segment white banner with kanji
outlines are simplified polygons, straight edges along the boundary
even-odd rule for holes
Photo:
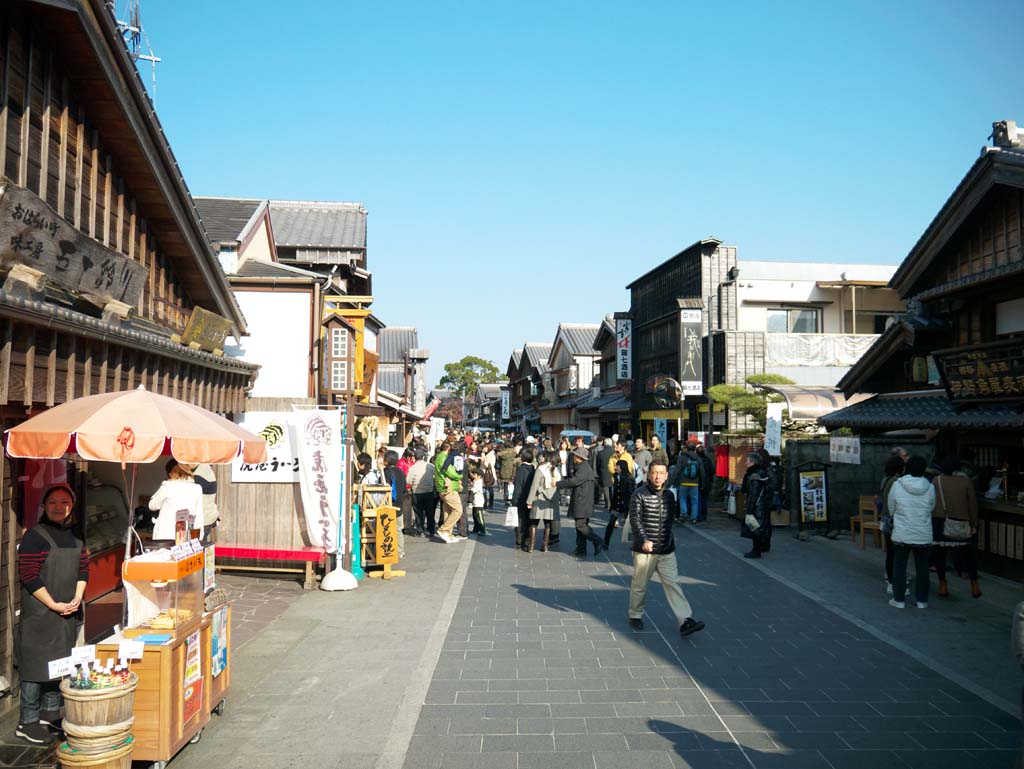
[[[306,528],[311,544],[332,553],[343,549],[344,531],[339,539],[339,515],[341,503],[342,469],[342,411],[337,409],[297,410],[291,414],[290,428],[293,432],[299,466],[299,481]]]

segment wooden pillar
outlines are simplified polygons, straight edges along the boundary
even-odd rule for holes
[[[26,350],[24,358],[24,384],[23,405],[27,407],[31,407],[33,403],[34,376],[35,372],[36,340],[36,332],[34,327],[29,327],[26,337]]]
[[[3,330],[2,347],[0,347],[0,405],[5,405],[9,402],[10,390],[10,372],[13,342],[13,326],[14,324],[12,320],[3,320]],[[4,464],[1,460],[0,464]]]
[[[59,336],[57,331],[52,331],[50,337],[50,347],[47,360],[46,405],[51,408],[55,403],[56,387],[56,371]]]

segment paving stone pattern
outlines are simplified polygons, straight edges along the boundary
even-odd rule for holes
[[[405,769],[670,769],[785,768],[789,769],[996,768],[1013,766],[1020,740],[1019,721],[809,599],[685,529],[679,532],[681,581],[698,617],[708,622],[706,631],[682,640],[658,583],[650,585],[645,632],[629,630],[626,615],[630,556],[622,544],[613,544],[612,558],[579,560],[565,552],[526,554],[513,549],[508,531],[496,525],[478,546],[405,760]]]

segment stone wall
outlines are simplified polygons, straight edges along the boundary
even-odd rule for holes
[[[931,462],[935,446],[921,439],[904,439],[880,437],[865,438],[861,437],[861,465],[835,464],[827,468],[827,484],[826,488],[829,522],[829,528],[849,532],[849,517],[855,513],[859,495],[873,495],[878,491],[885,461],[894,447],[903,446],[911,455],[920,454]],[[812,461],[829,463],[829,442],[827,438],[822,440],[787,441],[784,451],[784,471],[786,478],[787,501],[791,521],[795,526],[799,521],[798,473],[802,463]],[[821,469],[819,465],[801,468],[805,470]]]

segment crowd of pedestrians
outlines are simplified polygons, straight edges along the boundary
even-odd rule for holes
[[[376,505],[388,501],[398,509],[402,519],[398,543],[400,555],[404,555],[406,537],[426,536],[445,544],[459,543],[469,536],[487,537],[485,510],[495,510],[496,498],[514,525],[515,548],[545,553],[558,548],[563,516],[572,520],[575,533],[574,555],[586,559],[591,549],[595,558],[610,547],[615,530],[622,529],[622,543],[630,542],[634,564],[628,615],[631,626],[641,630],[646,593],[652,575],[658,574],[683,636],[703,629],[704,623],[691,617],[691,609],[678,582],[673,525],[684,522],[697,523],[707,518],[707,499],[714,473],[713,465],[697,444],[682,445],[671,457],[656,436],[648,444],[619,437],[597,439],[588,447],[582,437],[554,442],[544,437],[450,432],[431,450],[424,440],[415,437],[402,453],[382,448],[374,458],[365,453],[357,455],[358,483],[382,488],[372,491]],[[609,514],[602,537],[590,523],[599,505]],[[766,541],[763,529],[757,541]]]

